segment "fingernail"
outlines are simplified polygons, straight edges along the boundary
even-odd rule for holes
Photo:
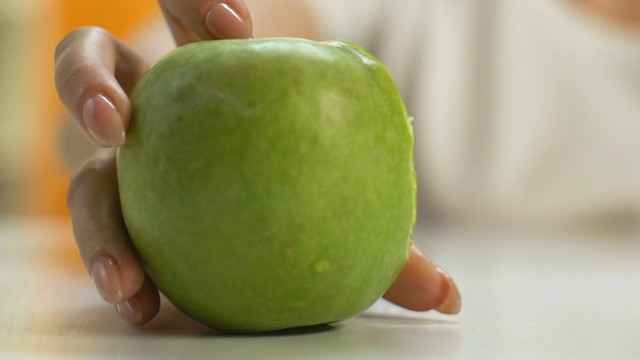
[[[126,301],[121,302],[116,305],[117,310],[123,319],[132,325],[136,325],[140,324],[143,316],[141,303],[137,297],[138,296],[134,296]]]
[[[91,275],[98,291],[104,300],[110,303],[118,303],[122,301],[122,289],[120,279],[119,268],[116,262],[112,257],[105,255],[100,255],[93,260],[93,264],[91,270]]]
[[[440,268],[437,269],[443,281],[443,293],[446,294],[444,299],[440,305],[435,309],[439,312],[446,314],[456,314],[460,312],[461,308],[461,298],[460,293],[455,283],[450,275]]]
[[[89,133],[96,141],[105,146],[116,146],[123,145],[125,141],[125,129],[122,118],[112,102],[103,95],[97,95],[87,100],[83,106],[82,113],[83,121]]]
[[[251,29],[247,21],[240,16],[232,7],[225,3],[221,3],[212,7],[207,14],[205,18],[205,24],[209,30],[216,39],[233,39],[252,38]]]

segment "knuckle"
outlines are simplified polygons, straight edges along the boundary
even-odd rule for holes
[[[58,92],[62,94],[67,93],[73,90],[77,91],[83,88],[84,79],[90,78],[94,67],[88,59],[78,58],[80,59],[75,59],[71,62],[58,67],[55,80]]]
[[[60,80],[62,80],[61,83],[62,86],[75,86],[74,82],[76,82],[81,78],[83,74],[90,72],[91,68],[91,64],[85,59],[78,59],[66,67],[65,71]]]
[[[98,170],[94,160],[88,160],[82,167],[73,177],[70,182],[67,191],[67,205],[71,211],[72,210],[74,201],[77,197],[81,190],[85,185],[91,178],[95,177]]]
[[[93,26],[85,26],[76,29],[70,32],[60,41],[56,47],[54,54],[56,63],[65,54],[68,49],[78,42],[89,37],[98,36],[109,36],[107,31],[99,27]]]
[[[99,43],[101,39],[111,36],[106,30],[96,27],[85,27],[74,30],[63,38],[58,45],[55,52],[55,84],[58,92],[62,100],[67,100],[66,103],[70,105],[77,97],[83,93],[85,85],[89,80],[93,78],[97,70],[96,55],[86,50],[92,48],[92,44]]]
[[[104,171],[103,160],[96,158],[91,158],[85,162],[85,163],[73,177],[69,185],[67,193],[67,205],[71,212],[73,210],[73,205],[78,196],[85,187],[93,183],[103,175]]]

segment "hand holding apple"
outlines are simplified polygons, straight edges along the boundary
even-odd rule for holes
[[[76,238],[81,255],[101,294],[106,301],[116,304],[123,317],[133,325],[141,325],[151,320],[159,310],[158,293],[153,283],[148,279],[133,252],[121,215],[116,176],[115,157],[111,155],[90,159],[75,177],[69,191],[69,206]],[[80,110],[84,100],[100,95],[110,98],[114,109],[127,125],[130,105],[127,94],[146,68],[144,61],[102,29],[88,28],[74,32],[62,42],[57,53],[56,68],[58,90],[63,101],[79,122],[85,123]],[[455,313],[459,308],[459,296],[452,280],[431,263],[425,256],[413,249],[408,262],[391,288],[385,295],[387,299],[414,310],[425,310],[437,308],[442,312]],[[113,119],[110,112],[101,107],[95,115],[95,123],[106,124]],[[103,129],[97,128],[93,130],[106,138]],[[104,145],[112,145],[118,142],[110,141]],[[121,65],[115,77],[116,67]],[[87,66],[76,66],[79,62]]]

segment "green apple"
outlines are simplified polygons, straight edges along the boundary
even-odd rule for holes
[[[208,326],[227,332],[259,332],[334,322],[357,315],[375,302],[391,285],[408,259],[416,209],[416,183],[413,158],[413,136],[410,120],[394,82],[383,64],[358,46],[340,41],[322,43],[299,39],[281,38],[273,39],[200,42],[176,49],[148,70],[131,95],[133,115],[127,141],[118,154],[118,177],[123,215],[133,243],[151,279],[178,309]]]

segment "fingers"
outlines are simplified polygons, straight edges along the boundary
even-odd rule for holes
[[[133,326],[140,326],[146,324],[156,316],[160,307],[160,298],[159,293],[155,286],[150,279],[146,277],[141,289],[129,299],[115,305],[116,309],[123,319]]]
[[[158,292],[149,279],[145,279],[145,274],[134,254],[134,250],[130,243],[121,213],[117,182],[115,152],[111,151],[108,156],[90,160],[74,178],[68,192],[68,202],[75,238],[82,258],[100,294],[106,302],[115,304],[123,317],[132,324],[141,325],[155,316],[159,308]]]
[[[436,266],[424,255],[415,247],[413,247],[410,254],[409,260],[390,289],[384,294],[384,298],[398,305],[414,311],[424,311],[434,309],[442,313],[449,314],[455,314],[459,312],[461,308],[461,297],[456,285],[452,278],[445,272]]]
[[[178,46],[188,43],[203,40],[246,38],[252,37],[253,25],[252,20],[248,9],[242,0],[159,0],[160,5]]]
[[[92,26],[73,31],[62,40],[56,50],[55,60],[56,64],[55,81],[60,98],[87,136],[99,145],[106,147],[122,145],[125,141],[125,133],[130,121],[131,106],[127,95],[133,88],[148,66],[144,60],[104,30]]]
[[[76,30],[65,37],[57,47],[55,59],[56,63],[55,81],[60,98],[87,136],[99,145],[106,147],[123,145],[126,138],[126,130],[130,122],[131,108],[128,96],[148,66],[144,60],[106,31],[92,26]],[[180,45],[202,39],[245,38],[251,37],[252,29],[252,22],[248,9],[241,0],[216,1],[212,0],[160,0],[163,10],[176,40]]]

